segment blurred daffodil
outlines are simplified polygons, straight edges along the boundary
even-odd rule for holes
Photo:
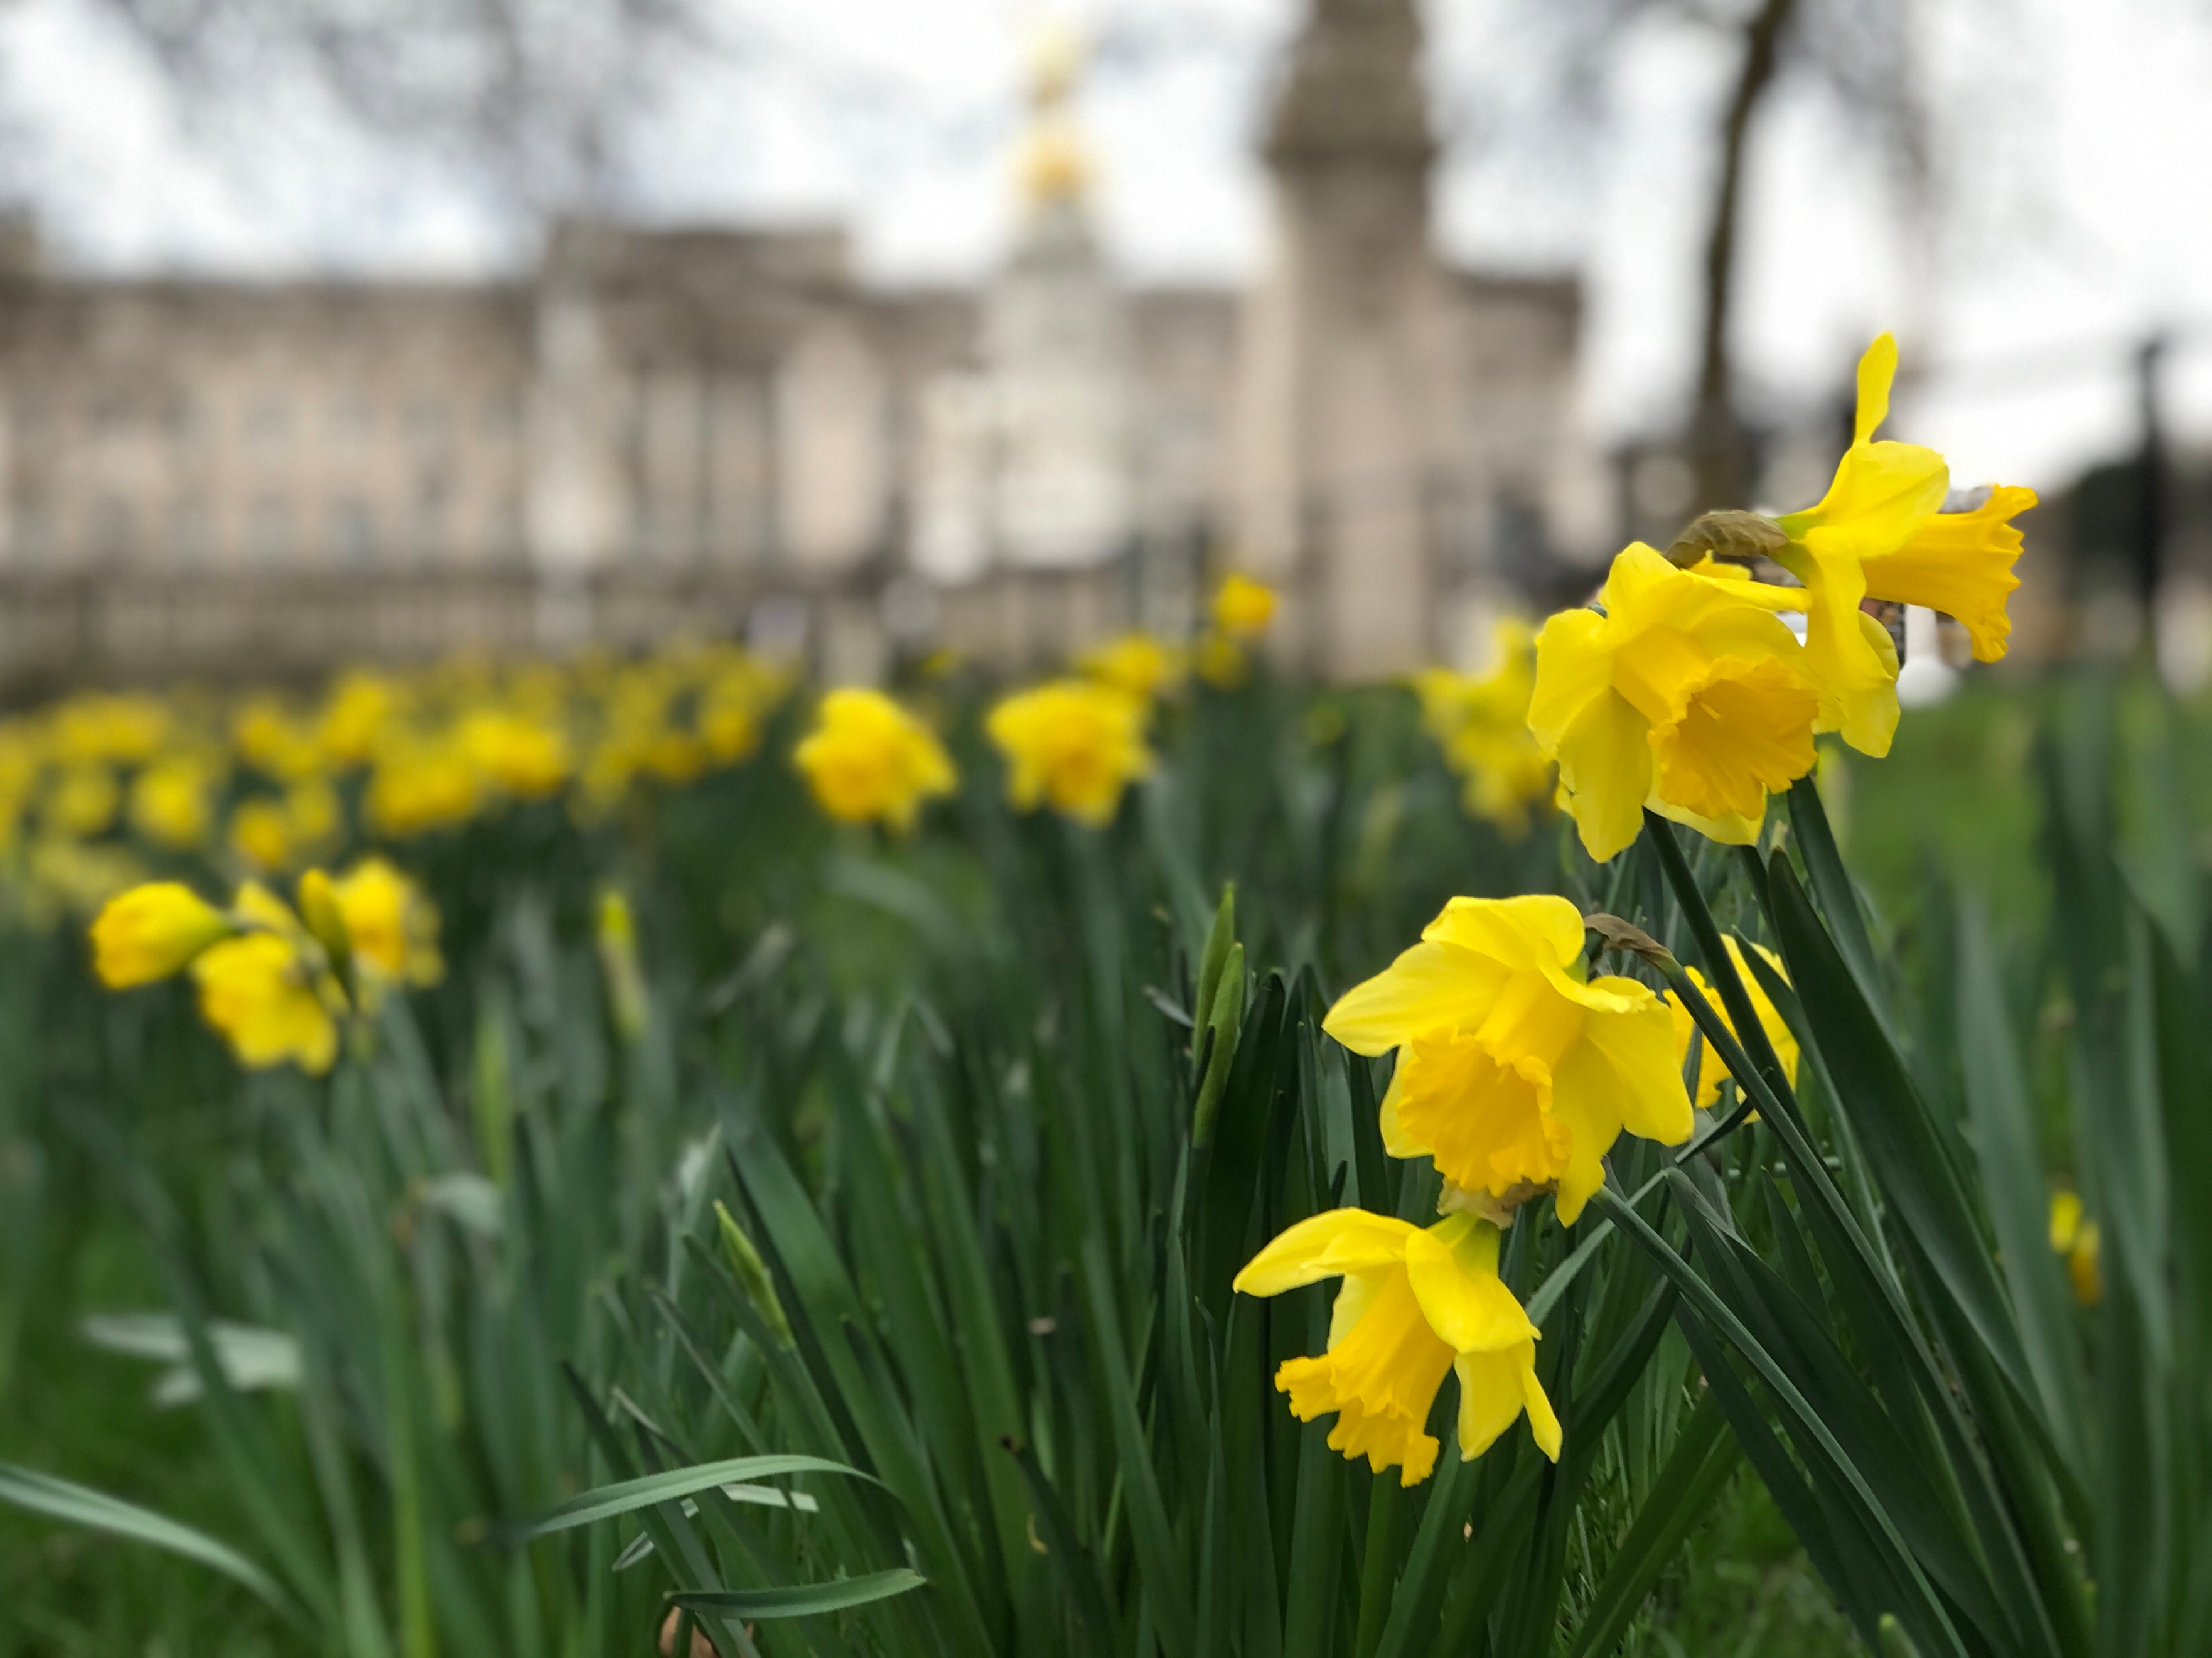
[[[256,795],[240,802],[232,811],[228,835],[232,849],[250,866],[264,872],[282,872],[294,861],[295,844],[290,816],[281,799]]]
[[[824,812],[843,822],[880,822],[898,831],[910,828],[926,799],[951,793],[957,780],[951,761],[937,738],[910,713],[881,692],[857,687],[831,690],[822,701],[814,726],[797,747],[794,758]]]
[[[1085,653],[1079,659],[1079,668],[1090,678],[1113,688],[1139,702],[1148,702],[1174,689],[1182,678],[1185,670],[1182,653],[1176,647],[1150,634],[1131,632]]]
[[[1786,589],[1678,568],[1645,544],[1633,544],[1615,559],[1597,609],[1575,609],[1552,616],[1540,634],[1529,724],[1539,747],[1559,762],[1562,799],[1591,858],[1607,861],[1635,841],[1645,805],[1719,840],[1747,845],[1756,839],[1769,792],[1785,787],[1814,764],[1814,730],[1822,701],[1808,675],[1808,652],[1772,611],[1797,604]]]
[[[1267,629],[1277,608],[1278,596],[1273,589],[1240,573],[1232,572],[1218,587],[1212,602],[1212,616],[1216,629],[1229,638],[1241,641],[1253,640]]]
[[[96,973],[107,987],[120,989],[153,982],[180,972],[202,952],[236,931],[234,920],[182,884],[172,881],[142,884],[108,901],[89,927]]]
[[[1422,708],[1424,726],[1442,750],[1448,767],[1462,779],[1465,810],[1517,835],[1526,831],[1531,809],[1551,800],[1555,793],[1552,762],[1528,730],[1528,715],[1534,683],[1534,636],[1527,622],[1510,617],[1499,622],[1493,633],[1492,665],[1478,677],[1436,667],[1418,671],[1412,683]]]
[[[240,759],[274,780],[289,781],[313,772],[321,762],[313,732],[275,697],[259,696],[248,700],[233,718],[233,743]]]
[[[171,734],[173,721],[168,709],[156,698],[141,694],[94,694],[73,697],[58,707],[53,714],[52,737],[55,758],[64,766],[84,764],[143,764],[155,759]]]
[[[1340,1277],[1324,1356],[1285,1360],[1275,1380],[1301,1421],[1337,1413],[1328,1443],[1351,1461],[1364,1456],[1375,1473],[1398,1467],[1401,1485],[1412,1486],[1430,1476],[1440,1448],[1425,1426],[1445,1375],[1455,1371],[1460,1387],[1456,1436],[1462,1461],[1478,1457],[1525,1412],[1537,1447],[1556,1462],[1562,1441],[1561,1426],[1534,1372],[1534,1345],[1540,1333],[1498,1274],[1499,1229],[1470,1214],[1454,1214],[1430,1228],[1356,1209],[1338,1209],[1297,1223],[1265,1247],[1233,1280],[1240,1292],[1266,1297],[1327,1278]]]
[[[289,906],[266,887],[251,880],[240,885],[231,913],[241,929],[198,955],[190,965],[204,1019],[227,1041],[239,1061],[251,1068],[265,1068],[289,1062],[318,1076],[328,1071],[336,1058],[339,1017],[349,1010],[343,989],[333,975],[329,953]]]
[[[42,803],[42,817],[52,831],[78,839],[90,839],[106,833],[114,823],[122,796],[114,772],[105,764],[88,761],[71,765],[53,781]]]
[[[1397,1060],[1381,1110],[1382,1143],[1394,1157],[1430,1156],[1454,1189],[1446,1199],[1502,1219],[1533,1193],[1554,1189],[1559,1219],[1571,1225],[1603,1181],[1602,1158],[1623,1129],[1649,1139],[1680,1145],[1692,1131],[1691,1108],[1677,1069],[1669,1011],[1648,987],[1622,976],[1584,981],[1583,919],[1571,901],[1553,895],[1502,899],[1455,898],[1393,965],[1341,996],[1323,1021],[1327,1032],[1354,1052],[1374,1056],[1395,1049]]]
[[[372,760],[400,708],[402,699],[398,687],[385,676],[356,671],[342,678],[330,696],[317,725],[315,739],[319,756],[325,764],[341,769],[356,768]]]
[[[540,800],[557,792],[567,780],[570,769],[568,744],[564,734],[552,725],[503,709],[485,708],[469,714],[460,725],[457,741],[477,771],[504,793],[523,801]]]
[[[440,981],[445,969],[438,945],[439,918],[436,908],[416,885],[386,860],[370,856],[330,883],[330,892],[343,928],[347,948],[365,984],[428,986]]]
[[[477,774],[457,745],[412,737],[386,745],[371,774],[365,797],[365,809],[371,824],[384,835],[404,838],[467,822],[477,810],[483,795]]]
[[[2051,1200],[2049,1236],[2052,1250],[2064,1258],[2070,1286],[2078,1304],[2092,1308],[2101,1302],[2104,1288],[2100,1260],[2100,1234],[2095,1221],[2086,1218],[2079,1193],[2063,1187],[2054,1193]]]
[[[132,783],[128,811],[132,828],[144,839],[169,851],[190,851],[204,844],[212,826],[214,777],[211,768],[195,756],[179,755],[163,759],[141,771]]]
[[[1008,799],[1018,810],[1031,811],[1042,804],[1095,828],[1111,823],[1127,784],[1149,772],[1154,759],[1144,739],[1145,705],[1108,683],[1062,678],[1010,696],[994,706],[987,720],[988,734],[1009,761]]]
[[[325,993],[318,986],[318,970],[291,940],[273,932],[256,931],[216,943],[193,961],[191,970],[198,991],[203,1017],[228,1041],[240,1062],[249,1067],[264,1068],[290,1061],[313,1075],[328,1072],[337,1054],[337,1026]]]

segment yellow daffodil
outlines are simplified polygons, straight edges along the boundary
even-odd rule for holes
[[[390,680],[377,675],[356,672],[343,677],[329,699],[317,726],[315,740],[319,756],[325,764],[341,769],[355,768],[370,762],[374,756],[402,703],[399,690]]]
[[[1064,678],[1009,696],[993,708],[987,720],[988,734],[1010,762],[1008,799],[1018,810],[1031,811],[1042,804],[1097,828],[1112,822],[1127,783],[1150,772],[1154,759],[1144,739],[1145,705],[1109,684]]]
[[[283,702],[272,697],[255,697],[241,707],[233,719],[233,741],[239,758],[271,779],[288,781],[309,774],[319,763],[319,754],[313,734],[303,723],[294,718]]]
[[[726,766],[745,760],[758,750],[763,734],[760,710],[744,692],[718,692],[712,689],[703,695],[697,715],[698,738],[707,755],[715,765]]]
[[[1180,650],[1150,634],[1131,632],[1082,654],[1078,665],[1085,675],[1144,703],[1171,691],[1182,679],[1185,667]]]
[[[42,803],[42,817],[52,831],[78,839],[90,839],[105,834],[115,822],[122,795],[113,772],[104,763],[88,762],[72,765],[53,781]]]
[[[1941,512],[1949,489],[1949,469],[1940,453],[1919,446],[1874,439],[1887,416],[1897,361],[1895,341],[1886,333],[1874,342],[1858,364],[1855,435],[1820,502],[1777,520],[1791,544],[1776,557],[1804,584],[1808,603],[1807,648],[1824,696],[1822,726],[1869,755],[1886,754],[1897,721],[1895,649],[1885,629],[1860,607],[1868,598],[1925,606],[1952,616],[1967,627],[1978,659],[1996,661],[2004,654],[2009,632],[2005,598],[2019,582],[2012,569],[2023,542],[2010,519],[2037,504],[2033,490],[2000,485],[1980,507],[1955,514]]]
[[[344,834],[344,809],[336,790],[325,777],[312,774],[294,783],[284,793],[284,808],[295,847],[307,854],[328,849]]]
[[[558,791],[568,775],[569,762],[567,739],[557,728],[524,716],[500,709],[483,709],[469,714],[460,726],[458,741],[469,760],[483,775],[506,793],[523,801],[542,799]]]
[[[2062,1188],[2052,1194],[2050,1211],[2050,1242],[2053,1251],[2065,1258],[2070,1286],[2078,1304],[2093,1308],[2101,1301],[2104,1291],[2100,1261],[2100,1236],[2096,1222],[2085,1218],[2081,1201],[2076,1192]]]
[[[1515,835],[1526,831],[1531,807],[1553,798],[1552,764],[1528,729],[1528,714],[1534,682],[1534,639],[1528,623],[1514,617],[1499,622],[1494,632],[1492,666],[1480,676],[1464,675],[1440,667],[1416,672],[1412,683],[1422,708],[1424,726],[1439,746],[1450,769],[1464,780],[1463,805],[1469,814],[1494,823]]]
[[[1440,1448],[1425,1426],[1446,1373],[1456,1371],[1460,1390],[1456,1435],[1462,1461],[1478,1457],[1525,1412],[1535,1444],[1555,1462],[1561,1448],[1561,1426],[1534,1371],[1537,1329],[1498,1275],[1498,1229],[1471,1214],[1455,1214],[1425,1230],[1397,1218],[1341,1208],[1300,1221],[1273,1241],[1235,1278],[1235,1290],[1265,1297],[1330,1278],[1341,1277],[1324,1356],[1286,1360],[1275,1380],[1301,1421],[1334,1412],[1339,1418],[1327,1442],[1351,1461],[1365,1456],[1373,1473],[1399,1467],[1401,1485],[1411,1486],[1429,1477]]]
[[[1571,1225],[1604,1179],[1601,1158],[1624,1128],[1644,1138],[1678,1145],[1691,1133],[1692,1112],[1678,1072],[1669,1011],[1649,987],[1623,976],[1584,981],[1583,920],[1571,902],[1553,895],[1504,899],[1455,898],[1391,967],[1346,993],[1328,1012],[1323,1029],[1351,1050],[1372,1056],[1396,1049],[1397,1063],[1382,1108],[1382,1138],[1394,1157],[1430,1156],[1462,1202],[1498,1215],[1535,1192],[1554,1188],[1559,1219]]]
[[[1809,679],[1806,651],[1773,611],[1782,590],[1751,581],[1679,569],[1648,546],[1635,543],[1616,557],[1601,596],[1601,610],[1571,610],[1551,617],[1540,633],[1528,723],[1540,749],[1559,763],[1562,804],[1573,816],[1589,855],[1603,862],[1634,841],[1646,805],[1719,840],[1747,845],[1756,839],[1768,794],[1808,772],[1814,762],[1814,729],[1822,700]]]
[[[1723,941],[1761,1025],[1772,1045],[1788,1080],[1795,1087],[1801,1054],[1796,1039],[1745,959],[1741,945],[1733,935]],[[1699,1108],[1711,1108],[1718,1098],[1720,1083],[1730,1074],[1711,1043],[1703,1042],[1695,1102]],[[1665,997],[1672,1013],[1679,1069],[1686,1060],[1691,1042],[1698,1035],[1694,1018],[1671,991]],[[1686,975],[1706,998],[1733,1035],[1737,1034],[1735,1024],[1717,993],[1696,967],[1687,967]],[[1764,945],[1752,946],[1769,966],[1787,982],[1780,959]]]
[[[413,738],[386,744],[371,775],[365,797],[366,813],[371,824],[383,834],[403,838],[464,823],[475,814],[482,800],[478,775],[456,745]]]
[[[420,986],[435,984],[443,975],[443,963],[438,949],[438,910],[412,882],[384,859],[370,856],[329,884],[330,894],[343,926],[348,950],[366,980]]]
[[[155,698],[138,694],[94,694],[73,697],[56,709],[52,725],[54,756],[64,765],[121,763],[128,765],[149,763],[160,754],[172,731],[170,711]]]
[[[161,761],[139,773],[130,791],[129,814],[133,829],[146,840],[171,851],[187,851],[200,846],[206,838],[212,823],[210,795],[215,781],[210,767],[194,756],[179,756]]]
[[[338,903],[335,886],[327,872],[319,867],[308,869],[301,875],[297,889],[298,914],[307,932],[321,945],[334,966],[349,963],[353,950],[344,917]]]
[[[262,872],[276,872],[293,862],[295,849],[290,817],[281,799],[258,795],[240,802],[232,813],[229,833],[232,849],[246,863]]]
[[[699,738],[714,764],[728,766],[750,757],[760,746],[764,718],[780,700],[786,688],[786,676],[741,653],[725,658],[707,680],[700,691],[696,725]]]
[[[1274,590],[1240,573],[1231,573],[1221,584],[1213,597],[1211,608],[1214,625],[1220,633],[1232,640],[1249,641],[1264,632],[1273,616],[1279,598]]]
[[[829,693],[822,701],[814,727],[797,747],[794,758],[823,811],[843,822],[878,821],[898,831],[911,827],[925,799],[951,793],[957,779],[951,759],[934,735],[906,709],[879,691],[846,687]]]
[[[317,969],[292,939],[270,931],[255,931],[215,944],[191,964],[204,1019],[228,1042],[241,1063],[258,1069],[291,1061],[314,1075],[329,1071],[337,1054],[337,1025],[324,992],[319,987]]]
[[[119,989],[152,982],[179,972],[204,950],[231,935],[235,929],[232,920],[179,882],[160,882],[138,886],[108,901],[89,929],[97,975],[107,987]]]
[[[345,994],[331,971],[330,953],[280,896],[255,881],[240,884],[234,898],[231,916],[240,930],[197,956],[191,967],[204,1018],[228,1042],[240,1063],[257,1069],[290,1061],[314,1075],[328,1071],[336,1056],[338,1016],[347,1011]]]
[[[679,787],[695,781],[706,771],[710,756],[704,743],[693,732],[669,726],[653,732],[641,753],[641,769],[662,781]]]

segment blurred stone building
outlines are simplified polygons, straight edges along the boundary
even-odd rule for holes
[[[1252,289],[1135,288],[1117,280],[1091,228],[1086,157],[1070,112],[1073,58],[1041,63],[1019,168],[1024,209],[1015,246],[975,288],[887,290],[857,280],[838,231],[557,226],[533,272],[486,284],[88,279],[46,270],[26,227],[0,240],[0,680],[308,671],[337,657],[645,641],[671,632],[737,633],[812,650],[827,674],[869,677],[893,650],[938,642],[1026,666],[1130,625],[1183,630],[1206,581],[1239,563],[1285,589],[1281,648],[1324,672],[1374,674],[1461,651],[1487,610],[1556,590],[1601,551],[1607,486],[1574,406],[1580,297],[1573,281],[1455,270],[1434,251],[1428,203],[1433,157],[1412,0],[1314,0],[1266,132],[1274,220],[1267,263]]]

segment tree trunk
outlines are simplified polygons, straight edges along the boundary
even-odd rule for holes
[[[1780,39],[1796,9],[1796,0],[1763,0],[1742,27],[1743,53],[1735,89],[1722,127],[1721,161],[1705,254],[1703,330],[1698,386],[1690,434],[1698,511],[1744,506],[1749,479],[1743,437],[1734,402],[1729,337],[1735,294],[1735,252],[1749,133],[1759,105],[1773,83],[1778,66]]]

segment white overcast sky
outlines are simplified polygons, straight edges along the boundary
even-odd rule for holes
[[[1900,398],[1893,432],[1946,448],[1961,483],[2001,477],[2049,488],[2132,440],[2127,343],[2155,326],[2179,331],[2171,406],[2184,440],[2212,444],[2212,0],[1915,0],[1914,60],[1935,121],[1938,207],[1908,219],[1869,137],[1819,87],[1801,80],[1771,105],[1749,191],[1739,358],[1753,393],[1799,404],[1829,393],[1866,337],[1887,325],[1932,376]],[[436,157],[392,152],[331,118],[309,88],[274,78],[267,94],[217,111],[185,111],[95,0],[17,0],[0,11],[0,164],[65,263],[100,270],[487,272],[526,260],[510,226]],[[665,219],[835,219],[850,225],[865,273],[884,282],[977,276],[1002,248],[1012,206],[1005,153],[1020,123],[1023,50],[1041,10],[1005,0],[720,0],[753,49],[740,66],[672,70],[626,152],[623,189],[640,213]],[[1656,428],[1680,410],[1690,376],[1696,278],[1716,107],[1731,64],[1709,38],[1683,22],[1646,22],[1611,53],[1603,121],[1543,122],[1528,106],[1553,0],[1425,0],[1444,160],[1437,185],[1439,235],[1455,258],[1520,268],[1579,270],[1590,295],[1583,390],[1595,420],[1611,434]],[[1135,35],[1169,46],[1098,62],[1083,96],[1107,247],[1132,276],[1238,280],[1262,257],[1266,216],[1251,143],[1298,0],[1068,0],[1061,14],[1109,39]]]

